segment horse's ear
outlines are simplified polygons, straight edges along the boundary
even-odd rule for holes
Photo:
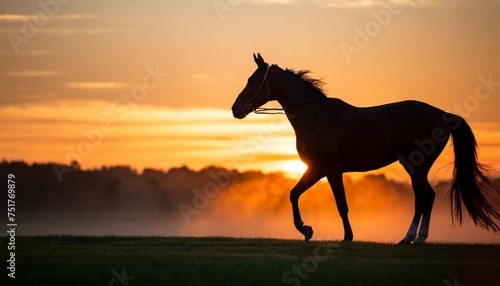
[[[260,54],[259,52],[256,57],[255,53],[254,55],[253,53],[255,63],[257,64],[259,68],[262,68],[267,66],[267,64],[264,60]]]

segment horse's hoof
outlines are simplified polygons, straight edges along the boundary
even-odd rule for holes
[[[422,237],[417,237],[417,238],[413,243],[413,244],[417,244],[420,245],[425,244],[426,238]]]
[[[313,230],[311,226],[304,225],[304,229],[303,233],[305,237],[305,241],[307,242],[308,241],[312,238],[313,234]]]
[[[348,233],[345,233],[344,236],[343,242],[352,242],[353,240],[353,236],[352,232]]]
[[[404,239],[402,240],[397,244],[402,245],[410,245],[413,243],[409,240],[404,240]]]

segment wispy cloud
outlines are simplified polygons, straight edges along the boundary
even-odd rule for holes
[[[44,15],[41,16],[36,14],[31,15],[23,14],[0,14],[0,23],[5,23],[10,22],[14,23],[21,22],[33,22],[40,21],[43,17],[58,20],[93,20],[99,17],[95,14],[72,14],[50,15],[52,16]],[[126,32],[132,31],[132,29],[101,28],[68,28],[62,27],[48,28],[43,25],[43,27],[37,27],[36,32],[37,33],[63,35],[73,35],[78,34],[82,35],[103,34],[108,34]],[[23,34],[23,27],[6,27],[4,28],[0,28],[0,34],[14,33]]]
[[[17,21],[27,21],[38,20],[41,16],[33,14],[34,15],[16,14],[1,14],[0,17],[0,21],[16,22]],[[89,19],[93,19],[97,18],[97,15],[93,14],[62,14],[60,15],[56,15],[50,16],[51,19],[66,20],[76,20]],[[46,15],[46,17],[50,17],[48,16]]]
[[[69,82],[64,85],[68,88],[73,89],[110,89],[123,88],[129,86],[125,83],[115,82]]]
[[[87,29],[65,28],[42,28],[44,29],[39,29],[38,33],[49,34],[66,35],[85,34],[89,35],[104,34],[118,33],[127,32],[131,32],[135,30],[131,29],[125,29],[103,28]],[[5,29],[0,29],[0,33],[6,34],[7,33],[23,33],[22,29],[13,29],[3,28]]]
[[[392,3],[402,5],[406,7],[418,7],[441,6],[455,6],[466,3],[466,0],[439,0],[441,1],[433,0],[316,0],[314,3],[319,6],[323,7],[336,8],[342,8],[346,9],[353,8],[360,8],[378,6],[385,7]],[[251,0],[252,3],[261,4],[261,5],[270,4],[278,4],[291,5],[303,3],[309,3],[312,1],[300,0]]]
[[[369,0],[359,1],[336,0],[333,0],[323,4],[325,7],[334,8],[356,8],[361,7],[378,6],[382,4],[381,1],[373,1]]]
[[[441,6],[456,6],[465,2],[462,0],[443,0],[439,1],[431,0],[329,0],[323,1],[319,0],[318,4],[331,8],[358,8],[378,6],[385,7],[391,4],[398,4],[407,7],[418,7]]]
[[[251,0],[251,2],[259,4],[279,4],[290,5],[295,4],[301,1],[293,0]]]
[[[281,4],[293,4],[293,0],[264,0],[268,3]]]
[[[56,54],[56,51],[52,50],[32,50],[20,51],[17,53],[16,53],[12,50],[0,50],[0,56],[43,56]]]
[[[26,70],[22,71],[8,71],[4,72],[4,75],[8,77],[38,77],[55,76],[62,75],[66,73],[67,72],[62,71],[48,70]]]

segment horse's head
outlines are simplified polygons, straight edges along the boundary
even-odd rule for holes
[[[254,73],[249,77],[246,85],[235,101],[232,107],[233,116],[238,119],[242,119],[251,112],[263,105],[267,102],[271,100],[269,88],[267,81],[267,77],[270,66],[264,60],[260,54],[256,56],[254,53],[254,59],[258,67]]]

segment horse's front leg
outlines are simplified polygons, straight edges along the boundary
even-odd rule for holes
[[[299,181],[295,187],[291,190],[290,195],[290,199],[292,206],[292,208],[295,228],[304,235],[306,241],[312,238],[313,232],[312,227],[305,225],[301,218],[298,202],[301,195],[323,177],[319,174],[308,168]]]

